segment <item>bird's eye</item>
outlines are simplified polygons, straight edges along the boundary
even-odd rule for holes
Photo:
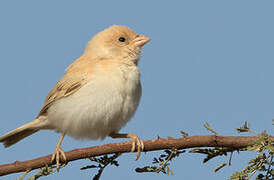
[[[118,41],[119,40],[121,42],[125,42],[126,41],[125,37],[119,37]]]

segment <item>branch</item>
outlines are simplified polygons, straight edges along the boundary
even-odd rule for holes
[[[164,139],[160,138],[153,140],[144,141],[145,148],[144,151],[153,151],[165,149],[184,149],[196,147],[228,147],[238,149],[244,148],[252,144],[257,137],[255,136],[220,136],[212,135],[210,136],[194,136],[183,138],[174,138]],[[130,152],[132,143],[128,142],[121,143],[109,144],[98,146],[86,148],[76,149],[69,151],[65,152],[66,157],[68,162],[100,155],[116,153],[121,153]],[[13,173],[22,172],[39,168],[43,167],[47,165],[49,166],[55,164],[51,162],[51,155],[44,156],[34,159],[21,162],[16,160],[14,163],[0,165],[0,176],[1,176]],[[270,138],[274,140],[273,136]]]

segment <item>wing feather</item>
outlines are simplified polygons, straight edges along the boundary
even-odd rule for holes
[[[50,106],[56,101],[60,99],[68,96],[76,92],[77,91],[87,83],[90,79],[92,75],[92,72],[93,68],[92,63],[89,62],[91,61],[83,61],[83,59],[79,59],[72,63],[67,70],[65,75],[61,78],[50,92],[46,98],[43,106],[38,116],[45,114]]]

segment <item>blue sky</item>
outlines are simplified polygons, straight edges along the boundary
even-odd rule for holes
[[[140,70],[142,74],[143,96],[138,110],[131,122],[120,132],[133,132],[139,135],[143,140],[154,139],[158,136],[165,137],[169,136],[180,137],[180,129],[192,135],[204,135],[209,134],[202,126],[207,121],[220,135],[237,135],[235,128],[240,127],[247,120],[252,129],[258,132],[266,131],[273,134],[272,118],[274,118],[274,46],[273,1],[256,1],[252,0],[232,1],[209,0],[181,1],[149,1],[139,0],[134,2],[126,1],[68,1],[62,0],[32,1],[0,1],[0,60],[1,64],[0,79],[1,84],[0,97],[0,106],[1,120],[0,135],[34,119],[39,111],[47,94],[63,74],[66,67],[81,55],[89,39],[96,33],[113,24],[119,24],[128,26],[137,32],[148,36],[153,40],[144,46],[140,66]],[[173,162],[171,167],[175,175],[169,176],[158,174],[138,174],[133,170],[137,167],[147,165],[160,153],[150,152],[142,155],[139,161],[135,161],[135,154],[125,154],[119,158],[120,168],[112,167],[107,168],[103,174],[102,179],[172,179],[209,179],[216,180],[228,178],[233,172],[242,168],[247,164],[247,158],[256,156],[252,153],[235,153],[232,159],[232,165],[214,173],[213,169],[222,163],[227,161],[228,157],[215,159],[206,164],[201,163],[203,156],[194,154],[185,154]],[[0,164],[9,163],[17,160],[21,161],[34,158],[52,153],[60,135],[52,131],[41,131],[32,136],[7,149],[0,147]],[[81,160],[71,163],[59,172],[43,179],[90,179],[97,172],[94,170],[79,171],[80,167],[91,164],[88,160]],[[107,138],[103,141],[78,141],[66,136],[62,148],[67,150],[98,145],[106,143],[124,141]],[[16,174],[3,177],[3,179],[14,179],[21,174]]]

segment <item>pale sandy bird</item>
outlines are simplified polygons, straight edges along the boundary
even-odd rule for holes
[[[141,51],[141,47],[147,43],[150,39],[143,35],[138,35],[130,29],[124,26],[114,25],[100,32],[90,40],[83,55],[75,61],[66,69],[66,73],[57,83],[47,96],[43,107],[35,120],[9,132],[0,138],[0,142],[4,143],[4,147],[9,147],[26,137],[40,130],[45,129],[55,130],[61,133],[61,136],[52,155],[52,161],[56,161],[58,170],[61,157],[66,162],[66,157],[61,148],[61,144],[66,134],[79,139],[103,139],[108,136],[115,138],[130,138],[132,145],[131,151],[137,151],[137,159],[139,158],[140,152],[144,149],[144,145],[142,141],[137,135],[132,133],[126,134],[118,134],[119,130],[129,121],[134,114],[138,106],[140,100],[141,94],[140,73],[137,66]]]

